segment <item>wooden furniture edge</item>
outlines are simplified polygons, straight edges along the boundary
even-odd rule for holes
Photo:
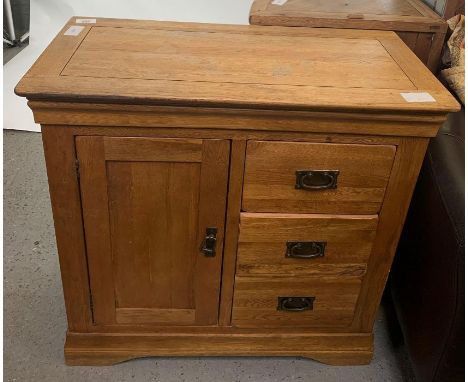
[[[465,2],[464,0],[447,0],[445,8],[443,17],[446,21],[447,20],[456,15],[461,13],[464,14]]]
[[[140,29],[156,29],[194,31],[204,31],[228,33],[238,33],[240,25],[249,33],[255,34],[278,35],[293,35],[298,36],[298,34],[305,36],[321,36],[330,33],[325,30],[315,29],[311,29],[308,27],[300,27],[292,29],[279,26],[267,26],[232,24],[201,23],[193,22],[180,22],[160,20],[146,20],[124,19],[106,18],[90,16],[72,16],[65,26],[75,25],[74,19],[96,17],[96,22],[91,26],[102,27],[137,27]],[[362,30],[336,27],[332,29],[337,30],[341,37],[350,36],[354,38],[369,38],[370,34],[376,37],[385,35],[389,31],[379,30]]]
[[[254,0],[251,5],[249,13],[249,23],[250,21],[250,17],[257,12],[260,12],[266,10],[267,6],[269,5],[271,1],[269,0]]]
[[[370,363],[373,353],[373,334],[348,333],[332,334],[323,333],[315,334],[273,334],[260,330],[254,334],[236,334],[234,329],[232,333],[218,334],[203,333],[178,335],[169,332],[164,334],[109,334],[93,333],[83,334],[68,332],[66,338],[64,352],[66,365],[110,365],[136,358],[152,356],[300,356],[331,365],[361,365]]]
[[[402,230],[412,195],[426,151],[429,142],[429,138],[406,137],[402,138],[397,150],[387,189],[379,216],[379,220],[374,245],[368,263],[367,271],[364,277],[357,303],[353,322],[351,327],[353,331],[363,332],[372,331],[374,325],[377,312]]]
[[[149,106],[140,105],[134,106],[110,104],[81,104],[77,103],[29,101],[29,105],[33,111],[35,122],[44,125],[90,126],[151,127],[179,127],[189,129],[197,128],[226,130],[296,132],[367,134],[371,135],[402,136],[419,136],[432,137],[436,135],[440,126],[446,119],[446,113],[427,113],[418,115],[386,113],[385,114],[318,111],[313,112],[241,109]]]
[[[270,15],[266,17],[253,14],[249,17],[249,22],[253,25],[265,27],[274,27],[280,24],[284,27],[311,28],[328,28],[348,30],[364,30],[369,32],[374,30],[383,31],[400,31],[420,33],[436,33],[444,29],[444,24],[437,22],[429,22],[423,18],[413,21],[400,22],[391,26],[387,25],[393,20],[389,19],[374,20],[352,19],[323,18],[311,20],[300,16],[288,16],[286,21],[283,16]],[[373,23],[372,27],[368,25],[369,23]],[[332,16],[330,13],[326,16]]]
[[[420,0],[405,0],[409,3],[420,12],[424,15],[428,17],[432,18],[442,24],[446,24],[445,20],[438,14],[422,1]]]
[[[69,330],[86,331],[92,324],[92,318],[87,259],[83,227],[80,192],[76,169],[76,160],[74,136],[64,127],[52,128],[42,126],[42,135],[52,209],[54,220],[56,241],[57,245]]]
[[[417,11],[421,13],[421,16],[377,15],[373,14],[363,14],[363,19],[354,19],[345,17],[347,13],[328,13],[314,12],[308,15],[302,15],[298,13],[277,14],[267,11],[270,0],[257,0],[252,3],[249,13],[249,23],[252,25],[271,26],[289,26],[315,28],[334,28],[368,30],[393,31],[406,31],[428,33],[434,33],[441,32],[446,29],[446,22],[436,13],[420,1],[407,0]]]
[[[433,38],[430,44],[429,55],[426,60],[427,67],[436,74],[439,67],[441,50],[444,43],[448,26],[445,20],[421,1],[417,0],[405,0],[421,14],[420,18],[415,16],[411,17],[393,16],[363,15],[364,19],[350,19],[343,16],[346,14],[334,13],[316,13],[303,16],[299,14],[286,12],[287,16],[280,13],[278,14],[267,10],[270,0],[261,1],[257,0],[252,3],[248,21],[253,25],[272,26],[288,26],[316,28],[353,28],[365,30],[382,30],[413,33],[419,35],[431,34]]]
[[[183,30],[188,32],[205,31],[227,33],[239,33],[239,25],[234,24],[230,25],[203,23],[178,22],[147,20],[114,19],[110,18],[96,18],[95,24],[79,24],[85,28],[76,39],[64,39],[63,34],[70,26],[74,25],[77,18],[87,18],[82,16],[73,16],[67,22],[53,40],[41,54],[34,65],[30,68],[16,86],[15,91],[16,95],[28,97],[31,92],[30,89],[24,87],[24,82],[35,77],[40,77],[45,78],[50,77],[49,81],[58,76],[92,28],[97,27],[136,27],[140,29]],[[262,35],[269,34],[273,35],[312,36],[320,36],[326,34],[322,31],[308,28],[293,28],[295,29],[274,26],[270,27],[253,26],[245,25],[242,33],[257,34]],[[389,32],[377,31],[369,31],[342,29],[335,32],[337,36],[359,38],[367,38],[371,35],[376,37],[383,36]]]
[[[434,76],[430,69],[424,66],[422,67],[416,64],[421,62],[414,52],[407,48],[406,44],[400,39],[396,33],[394,33],[384,38],[380,39],[380,41],[383,46],[392,57],[401,69],[420,91],[424,90],[429,92],[436,91],[442,85]]]
[[[271,109],[282,110],[301,110],[308,111],[324,109],[340,112],[344,109],[338,109],[328,100],[333,96],[344,97],[350,100],[344,108],[357,113],[369,108],[370,103],[374,103],[373,112],[393,112],[438,113],[456,111],[458,106],[446,90],[439,84],[433,87],[434,81],[428,81],[428,86],[422,82],[418,82],[417,91],[432,90],[432,95],[438,102],[421,104],[405,102],[397,90],[377,89],[343,88],[335,89],[331,95],[331,89],[308,86],[308,92],[304,92],[304,97],[298,97],[293,101],[288,101],[283,97],[270,97],[271,91],[280,94],[295,91],[294,85],[280,84],[263,84],[259,86],[231,82],[219,84],[221,88],[211,88],[203,81],[191,90],[189,97],[179,99],[173,95],[179,90],[177,82],[163,79],[154,79],[163,90],[156,95],[145,86],[146,82],[141,79],[133,78],[132,86],[120,88],[113,85],[107,88],[107,82],[101,78],[81,78],[81,85],[77,87],[73,85],[75,78],[60,75],[65,65],[85,38],[90,29],[106,26],[149,28],[164,30],[173,30],[214,32],[218,31],[242,34],[258,34],[329,37],[330,31],[321,29],[247,26],[242,28],[236,25],[226,26],[205,24],[201,26],[191,23],[152,22],[106,19],[97,19],[96,24],[85,25],[85,31],[80,34],[77,39],[68,39],[60,33],[15,88],[16,94],[38,101],[48,100],[67,101],[78,99],[84,102],[102,103],[111,98],[114,103],[132,103],[137,104],[243,108],[260,109],[271,104]],[[333,37],[359,38],[383,40],[390,39],[392,32],[371,30],[333,29]],[[254,91],[257,97],[247,103],[243,98],[234,96],[229,99],[220,99],[224,93],[236,94],[244,88]],[[125,91],[134,87],[139,91]],[[418,60],[409,64],[420,65]],[[399,48],[408,49],[403,44]],[[74,23],[72,18],[67,25]]]
[[[232,305],[236,265],[240,215],[241,211],[241,201],[243,186],[244,168],[245,160],[246,140],[233,140],[231,143],[231,151],[229,171],[228,194],[226,214],[224,251],[222,265],[221,290],[220,297],[219,320],[219,325],[224,326],[228,326],[231,321]]]
[[[449,25],[445,25],[445,28],[438,33],[435,33],[433,38],[429,56],[427,60],[427,64],[430,69],[436,74],[441,64],[441,55],[443,47],[446,37],[448,26]]]

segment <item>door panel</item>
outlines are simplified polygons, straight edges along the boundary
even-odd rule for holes
[[[143,308],[194,308],[192,289],[193,270],[197,253],[197,222],[199,193],[199,163],[143,162],[107,162],[107,168],[111,238],[112,246],[114,279],[116,298],[116,305],[120,308],[130,308],[136,306]]]
[[[229,154],[229,141],[215,140],[91,137],[76,137],[78,159],[80,163],[80,180],[85,230],[95,322],[101,324],[215,325],[217,321]],[[216,256],[206,258],[199,250],[208,226],[217,228]]]

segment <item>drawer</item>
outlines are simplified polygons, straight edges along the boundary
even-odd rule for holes
[[[319,280],[312,278],[284,277],[241,277],[236,277],[232,316],[232,325],[239,327],[308,327],[345,328],[351,324],[353,317],[361,283],[360,279],[329,279]],[[305,309],[303,310],[284,310],[286,309]]]
[[[334,215],[242,213],[241,217],[237,261],[237,275],[251,275],[274,274],[293,275],[358,277],[363,275],[366,270],[366,264],[370,254],[377,226],[378,219],[376,215],[352,215],[338,216]]]
[[[245,212],[319,213],[358,214],[374,214],[379,212],[388,182],[395,154],[395,146],[384,145],[341,144],[259,141],[249,141],[247,147],[242,207]]]

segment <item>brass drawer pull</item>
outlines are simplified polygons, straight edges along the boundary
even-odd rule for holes
[[[313,241],[309,242],[296,242],[288,241],[286,244],[286,252],[285,257],[292,258],[310,259],[314,258],[323,257],[325,253],[326,242],[317,242]]]
[[[278,297],[278,305],[277,310],[286,311],[296,312],[308,310],[313,310],[313,303],[316,297]]]
[[[206,228],[206,235],[201,245],[200,249],[201,253],[205,255],[207,257],[214,257],[216,253],[216,247],[217,237],[216,239],[217,232],[217,228],[215,227],[210,227]]]
[[[300,189],[312,191],[318,190],[333,189],[337,188],[337,179],[339,174],[339,170],[297,170],[296,173],[296,181],[295,188]]]

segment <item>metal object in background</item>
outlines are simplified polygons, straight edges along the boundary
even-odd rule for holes
[[[8,34],[10,38],[9,43],[13,45],[16,40],[16,36],[14,28],[14,24],[12,12],[11,7],[10,0],[3,0],[4,16],[6,20],[6,25],[8,30]],[[5,42],[5,37],[4,40]]]
[[[29,31],[30,9],[30,0],[3,0],[3,8],[4,12],[3,17],[3,52],[4,56],[3,63],[7,62],[23,49],[29,42]]]

